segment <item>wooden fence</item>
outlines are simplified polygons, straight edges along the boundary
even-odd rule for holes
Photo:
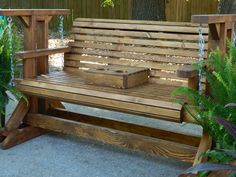
[[[65,18],[65,29],[69,29],[71,26],[73,19],[77,17],[101,18],[124,19],[129,19],[131,11],[130,12],[131,4],[131,0],[117,0],[114,8],[110,7],[103,8],[102,5],[102,0],[0,0],[0,8],[16,8],[23,9],[21,8],[28,9],[38,8],[57,9],[71,9],[71,15]],[[58,25],[58,18],[54,17],[51,23],[52,27],[56,29]]]
[[[168,21],[186,22],[191,21],[191,16],[195,14],[214,14],[218,12],[218,0],[166,0],[166,17]]]
[[[104,18],[121,19],[129,19],[131,16],[131,0],[117,0],[114,8],[110,7],[102,8],[101,6],[102,0],[0,0],[0,8],[51,8],[60,9],[65,8],[71,9],[71,15],[65,18],[65,29],[70,29],[73,19],[77,17]],[[191,15],[196,14],[216,13],[217,11],[218,0],[166,0],[166,13],[167,21],[190,21]],[[57,29],[58,23],[58,18],[54,17],[52,21],[51,25],[53,29]]]

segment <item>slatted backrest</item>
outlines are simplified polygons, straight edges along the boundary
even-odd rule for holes
[[[152,82],[178,86],[181,85],[186,84],[186,80],[178,78],[176,72],[179,67],[183,65],[188,65],[197,62],[198,58],[198,52],[199,48],[198,41],[198,25],[189,23],[166,22],[146,21],[123,20],[91,19],[78,18],[74,21],[72,33],[75,41],[69,44],[72,48],[71,53],[66,55],[65,60],[65,70],[74,70],[92,68],[102,65],[114,64],[119,65],[125,65],[141,67],[146,67],[151,69],[149,82]],[[204,26],[203,32],[206,43],[205,51],[207,50],[208,32],[208,28]],[[204,57],[206,58],[207,52],[206,53]]]

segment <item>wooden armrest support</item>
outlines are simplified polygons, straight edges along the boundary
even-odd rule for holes
[[[236,21],[236,15],[234,14],[233,14],[227,15],[229,14],[224,15],[220,14],[222,15],[216,14],[213,14],[209,15],[193,15],[191,21],[194,23],[209,23],[207,24],[221,23],[232,22]]]
[[[198,70],[192,66],[184,66],[180,68],[177,70],[177,73],[178,77],[185,78],[192,78],[197,76],[198,74]]]
[[[24,59],[34,58],[46,56],[58,53],[65,53],[70,52],[70,47],[62,47],[58,48],[54,48],[40,49],[25,51],[17,52],[16,54],[19,58]]]

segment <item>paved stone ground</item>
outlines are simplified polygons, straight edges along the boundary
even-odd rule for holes
[[[39,137],[21,145],[5,151],[0,150],[0,177],[174,177],[187,168],[192,164],[185,163],[171,159],[155,156],[150,156],[140,152],[137,152],[104,144],[97,142],[60,134],[50,133],[50,134]],[[70,109],[75,111],[86,112],[91,114],[96,113],[110,117],[123,117],[125,115],[114,112],[108,112],[92,108],[80,107],[68,104],[66,104],[67,109]],[[8,116],[13,109],[16,102],[12,102],[8,107]]]

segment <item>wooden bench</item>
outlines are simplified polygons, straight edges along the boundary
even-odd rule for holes
[[[198,89],[197,70],[183,69],[183,66],[188,66],[198,61],[198,25],[189,23],[156,22],[152,21],[113,20],[95,19],[85,19],[79,18],[74,21],[72,33],[75,42],[70,42],[69,48],[51,49],[41,45],[41,49],[35,49],[24,51],[17,54],[24,60],[24,79],[17,83],[17,87],[29,97],[29,107],[22,99],[2,132],[2,148],[8,148],[42,134],[49,130],[75,135],[82,137],[101,141],[107,143],[144,151],[153,154],[157,154],[178,159],[189,162],[197,162],[201,152],[205,150],[211,146],[210,138],[205,132],[203,137],[172,130],[159,129],[127,122],[90,116],[66,111],[60,101],[65,102],[128,113],[178,123],[193,121],[178,103],[174,103],[170,93],[177,87],[183,85]],[[113,65],[121,68],[129,66],[146,68],[150,70],[150,75],[147,83],[128,89],[123,89],[90,84],[86,82],[86,76],[87,70]],[[207,19],[196,17],[196,22],[210,23],[210,35],[208,25],[203,26],[203,33],[206,43],[204,59],[207,59],[207,51],[209,47],[218,46],[228,36],[232,35],[232,26],[227,25],[223,27],[224,22],[220,22],[221,32],[226,29],[225,36],[220,36],[216,22],[217,16]],[[47,56],[57,52],[65,52],[64,65],[64,71],[53,73],[48,73]],[[27,43],[31,43],[35,40],[28,37],[26,31],[26,39],[32,39]],[[42,39],[37,38],[39,44]],[[221,44],[221,48],[226,47]],[[106,77],[103,82],[107,82]],[[23,122],[24,127],[20,126]]]

